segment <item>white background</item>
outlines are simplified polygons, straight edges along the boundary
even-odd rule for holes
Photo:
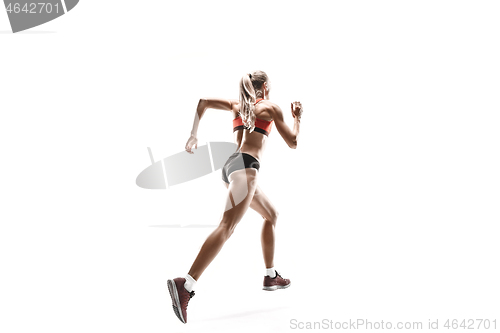
[[[83,1],[61,18],[22,33],[12,34],[6,12],[0,9],[0,140],[1,144],[0,277],[0,332],[270,332],[293,331],[289,321],[343,321],[365,319],[375,322],[422,321],[425,329],[429,319],[496,319],[500,329],[498,242],[499,205],[500,5],[497,1],[249,1]],[[146,190],[135,186],[136,176],[151,163],[146,147],[151,147],[156,160],[184,150],[199,97],[237,97],[240,76],[257,68],[266,71],[272,82],[271,100],[282,106],[288,124],[292,125],[289,102],[302,100],[304,112],[298,149],[291,151],[273,128],[260,173],[260,185],[281,213],[277,228],[276,268],[293,282],[291,288],[270,293],[261,290],[264,268],[260,247],[261,218],[250,210],[212,265],[204,272],[188,309],[188,325],[181,324],[172,311],[165,281],[185,275],[211,228],[167,228],[174,224],[218,224],[226,193],[219,172],[166,190]],[[232,140],[231,113],[209,110],[199,129],[199,142]]]

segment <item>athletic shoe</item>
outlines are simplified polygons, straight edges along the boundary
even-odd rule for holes
[[[289,287],[291,283],[292,282],[288,279],[283,279],[277,271],[276,275],[273,279],[269,276],[265,276],[264,279],[263,286],[263,290],[272,291],[279,289],[284,289]]]
[[[194,291],[189,292],[184,288],[185,278],[175,278],[177,279],[167,281],[169,292],[172,299],[172,303],[173,309],[176,315],[183,323],[187,323],[187,308],[189,300],[195,295]]]

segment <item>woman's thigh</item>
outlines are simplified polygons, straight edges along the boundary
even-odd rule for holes
[[[257,186],[258,170],[251,168],[247,168],[232,172],[229,177],[230,182],[227,186],[228,190],[226,201],[226,205],[222,220],[228,222],[239,222],[252,202]]]
[[[275,222],[277,218],[278,213],[275,207],[260,187],[257,185],[255,192],[253,196],[250,204],[250,208],[251,208],[259,214],[266,220]],[[232,203],[229,196],[228,196],[226,204],[226,210],[231,209]],[[229,184],[224,182],[224,184],[228,189]]]

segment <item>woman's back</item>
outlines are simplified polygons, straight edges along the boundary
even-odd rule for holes
[[[241,129],[237,136],[237,143],[241,151],[249,154],[260,160],[265,149],[265,145],[273,120],[271,115],[272,111],[272,103],[267,100],[261,100],[256,103],[254,111],[255,117],[255,127],[251,133],[249,129]],[[269,130],[262,129],[266,124]]]

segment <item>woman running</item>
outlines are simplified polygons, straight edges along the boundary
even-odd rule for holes
[[[172,299],[174,312],[183,323],[187,323],[187,308],[189,300],[194,296],[194,287],[198,279],[220,251],[249,207],[253,209],[264,218],[261,239],[264,260],[266,267],[266,274],[264,278],[263,289],[271,291],[290,287],[290,279],[283,279],[274,268],[274,252],[275,236],[274,231],[278,214],[275,208],[257,184],[258,172],[266,141],[274,121],[278,131],[290,148],[296,149],[298,139],[302,107],[300,102],[291,103],[291,111],[295,122],[292,130],[284,123],[282,110],[275,104],[269,101],[269,93],[270,89],[268,77],[264,71],[256,71],[250,74],[245,74],[240,81],[240,100],[216,99],[201,99],[198,105],[192,131],[185,148],[188,153],[193,153],[192,148],[197,146],[197,133],[199,122],[207,108],[231,111],[234,115],[233,126],[234,137],[239,149],[234,154],[230,156],[222,169],[222,178],[229,191],[226,203],[226,208],[219,225],[207,238],[185,278],[176,278],[168,281],[168,289]]]

